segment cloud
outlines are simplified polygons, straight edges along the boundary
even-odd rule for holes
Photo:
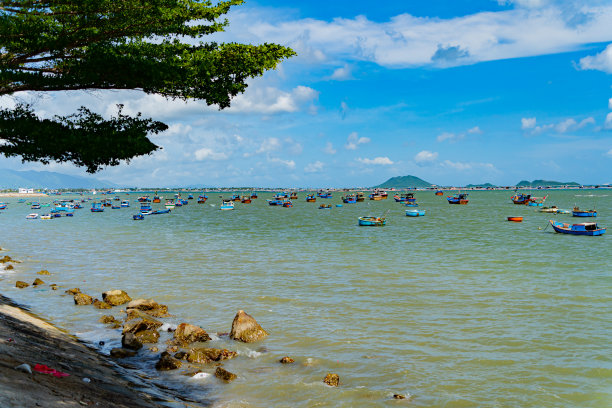
[[[522,118],[521,121],[521,129],[525,130],[528,129],[532,129],[535,127],[536,123],[536,118],[534,117],[532,118]]]
[[[479,126],[476,126],[468,130],[467,133],[470,134],[481,134],[483,133]]]
[[[455,133],[445,132],[437,136],[437,140],[438,142],[442,142],[446,140],[454,140],[456,137]]]
[[[273,138],[268,138],[263,141],[258,149],[257,149],[255,153],[258,154],[270,152],[279,150],[281,147],[281,142],[278,138],[272,137]]]
[[[607,114],[604,124],[604,129],[608,130],[612,129],[612,112]]]
[[[278,158],[274,158],[268,157],[267,160],[269,163],[278,164],[286,167],[289,169],[294,169],[296,165],[294,161],[292,160],[285,160]]]
[[[299,86],[288,92],[273,87],[255,88],[249,88],[246,93],[240,94],[233,99],[231,107],[227,109],[228,113],[251,113],[272,114],[296,112],[302,110],[305,105],[311,104],[318,99],[319,92],[309,87],[303,86]]]
[[[602,71],[609,74],[612,74],[612,44],[609,44],[601,53],[591,56],[587,56],[580,59],[578,64],[578,68],[582,70],[597,70]]]
[[[303,170],[307,173],[317,173],[322,171],[324,167],[324,163],[320,161],[316,161],[312,163],[309,163]]]
[[[394,163],[387,157],[377,157],[372,159],[364,158],[358,158],[357,161],[363,164],[370,165],[391,165]]]
[[[330,79],[335,80],[341,81],[354,79],[352,76],[351,67],[347,65],[343,65],[345,66],[335,69],[334,71],[330,77]]]
[[[612,98],[610,98],[608,102],[608,108],[612,110]]]
[[[342,101],[341,103],[341,107],[340,111],[342,119],[345,119],[347,114],[349,110],[348,104],[346,102]]]
[[[426,150],[424,150],[415,155],[414,159],[417,164],[421,164],[435,161],[438,157],[438,153],[437,152],[433,152]]]
[[[449,169],[460,171],[465,171],[477,169],[484,169],[488,171],[497,171],[494,165],[490,163],[485,163],[463,162],[453,162],[449,160],[445,160],[445,161],[441,163],[442,167],[451,168]]]
[[[195,151],[194,154],[196,160],[201,161],[208,159],[217,161],[220,160],[224,160],[228,159],[228,155],[224,153],[214,152],[212,149],[208,148],[202,148]]]
[[[612,158],[612,149],[610,149],[606,154],[605,152],[605,156]]]
[[[323,149],[323,152],[331,155],[336,154],[337,151],[334,148],[332,143],[328,141]]]
[[[357,132],[352,132],[347,138],[347,143],[345,144],[345,148],[349,150],[356,150],[360,144],[365,144],[370,142],[370,139],[366,137],[359,137]]]

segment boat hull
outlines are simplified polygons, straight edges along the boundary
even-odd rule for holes
[[[555,232],[573,235],[600,236],[606,232],[607,228],[598,228],[596,224],[592,223],[574,224],[567,224],[551,220],[549,221]]]
[[[597,212],[595,211],[572,211],[572,216],[575,217],[597,217]]]
[[[508,219],[506,220],[513,222],[521,222],[523,221],[523,217],[515,217],[511,216],[506,218]]]
[[[413,217],[425,216],[425,210],[406,210],[406,216]]]
[[[359,216],[358,221],[359,226],[384,226],[386,223],[386,219],[384,219],[373,217],[360,217]]]

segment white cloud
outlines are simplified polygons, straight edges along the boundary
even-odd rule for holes
[[[319,92],[311,88],[304,86],[298,86],[290,92],[283,91],[272,87],[255,87],[253,88],[249,87],[246,93],[240,94],[233,99],[231,107],[226,110],[230,113],[254,113],[271,114],[292,112],[296,112],[300,110],[306,105],[311,104],[318,99]]]
[[[284,140],[284,141],[287,147],[287,149],[290,153],[295,155],[299,155],[303,152],[303,148],[302,144],[296,141],[289,137]]]
[[[194,154],[196,160],[201,161],[208,159],[217,161],[220,160],[224,160],[228,159],[228,155],[224,153],[216,152],[209,148],[202,148],[195,151]]]
[[[345,144],[345,148],[349,150],[356,150],[360,144],[365,144],[370,142],[370,139],[366,137],[359,137],[357,132],[352,132],[347,138],[347,143]]]
[[[350,66],[346,65],[343,65],[345,66],[335,69],[334,71],[330,77],[330,79],[340,81],[349,80],[353,79],[351,70]]]
[[[447,132],[445,132],[437,136],[437,140],[438,142],[442,142],[446,140],[452,140],[456,138],[456,135],[453,133]]]
[[[312,163],[309,163],[303,170],[307,173],[317,173],[322,171],[324,167],[324,163],[320,161],[316,161]]]
[[[259,149],[257,149],[255,153],[260,154],[279,150],[281,147],[281,143],[279,139],[274,137],[270,138],[268,138],[263,141],[260,146]]]
[[[477,169],[483,169],[487,171],[497,171],[494,165],[490,163],[485,163],[463,162],[453,162],[449,160],[446,160],[440,164],[444,167],[459,171],[465,171]]]
[[[604,129],[608,129],[606,130],[612,129],[612,112],[607,114],[604,125]]]
[[[483,133],[479,126],[475,126],[475,127],[468,129],[467,133],[470,134],[481,134]]]
[[[591,56],[587,56],[580,59],[578,66],[581,70],[597,70],[612,74],[612,44],[609,44],[601,53]]]
[[[323,149],[323,152],[331,155],[336,154],[336,149],[334,148],[332,143],[328,141]]]
[[[278,158],[274,158],[268,157],[267,160],[270,163],[279,164],[288,168],[289,169],[294,169],[296,164],[293,160],[285,160]]]
[[[358,158],[357,161],[363,164],[370,165],[391,165],[394,163],[387,157],[377,157],[372,159],[364,158]]]
[[[612,98],[610,98],[608,102],[608,108],[612,110]]]
[[[418,163],[422,163],[431,162],[435,161],[438,157],[438,153],[425,150],[424,150],[415,155],[414,161]]]
[[[611,149],[606,153],[605,154],[605,155],[611,158],[612,158],[612,149]]]
[[[532,118],[522,118],[521,121],[521,129],[525,130],[534,128],[536,124],[536,118],[534,117]]]

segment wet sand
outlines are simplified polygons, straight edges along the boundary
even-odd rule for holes
[[[81,407],[85,406],[106,407],[163,407],[155,399],[153,395],[135,389],[136,384],[129,381],[123,369],[107,358],[82,344],[75,338],[19,307],[6,297],[0,295],[0,406],[16,408],[21,407]],[[36,364],[42,364],[59,371],[69,374],[69,376],[60,378],[47,374],[40,373],[33,370]],[[32,367],[32,374],[16,370],[15,367],[25,363]],[[170,406],[176,406],[171,401],[167,401]]]

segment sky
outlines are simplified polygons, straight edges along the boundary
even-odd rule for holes
[[[278,68],[250,81],[245,93],[234,98],[231,108],[220,110],[201,101],[170,101],[136,91],[58,92],[44,95],[26,93],[0,98],[0,106],[12,106],[16,100],[31,102],[41,115],[69,114],[82,105],[107,116],[115,112],[117,103],[125,104],[124,112],[152,117],[171,126],[167,132],[150,138],[164,149],[97,173],[96,177],[122,185],[171,187],[175,186],[358,187],[377,185],[394,176],[414,175],[434,184],[459,186],[482,183],[512,186],[522,180],[542,179],[587,184],[612,184],[612,2],[601,0],[449,0],[373,2],[358,0],[248,0],[228,13],[229,28],[210,37],[210,41],[253,43],[274,42],[292,47],[298,55],[280,64]],[[84,176],[86,171],[69,164],[21,163],[20,159],[0,157],[0,168],[53,171]]]

